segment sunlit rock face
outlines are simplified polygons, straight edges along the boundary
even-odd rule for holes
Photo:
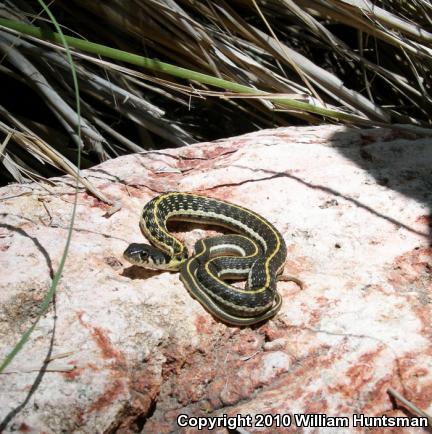
[[[108,217],[108,207],[80,188],[72,241],[53,305],[37,324],[27,344],[0,377],[0,425],[4,432],[130,432],[167,433],[180,430],[195,432],[190,425],[206,419],[219,423],[219,433],[231,421],[246,432],[331,432],[330,424],[348,419],[350,425],[340,432],[362,431],[353,425],[353,415],[400,417],[408,415],[396,407],[386,391],[390,386],[427,412],[432,401],[431,278],[430,220],[432,149],[429,139],[395,129],[358,130],[334,126],[266,130],[215,142],[122,157],[83,172],[86,177],[107,196],[122,202],[122,209]],[[129,265],[121,255],[130,242],[146,242],[138,226],[143,204],[165,191],[187,191],[227,200],[258,212],[275,225],[283,235],[289,252],[283,273],[302,279],[303,289],[292,282],[277,283],[283,302],[280,312],[269,322],[250,328],[229,327],[213,318],[184,288],[177,273],[143,270]],[[53,179],[53,184],[8,185],[0,190],[0,354],[3,359],[35,319],[61,259],[74,200],[74,181],[67,177]],[[181,223],[169,227],[191,250],[196,239],[217,233],[217,228]],[[418,433],[418,428],[404,427],[404,433]],[[307,420],[319,427],[297,426]],[[306,418],[308,414],[323,414],[328,417]],[[261,423],[259,414],[272,416]]]

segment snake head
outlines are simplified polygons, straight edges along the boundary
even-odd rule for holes
[[[134,265],[135,265],[150,269],[163,270],[171,270],[170,262],[171,258],[161,250],[153,246],[147,244],[131,243],[123,253],[123,257],[129,262]]]

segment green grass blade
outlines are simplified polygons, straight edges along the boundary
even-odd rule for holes
[[[18,342],[2,362],[0,366],[0,373],[8,366],[17,354],[23,347],[28,340],[40,319],[47,311],[52,301],[63,271],[67,256],[72,236],[74,222],[76,213],[77,201],[77,193],[75,196],[71,215],[70,224],[64,249],[58,268],[54,275],[49,289],[41,303],[38,315],[34,323],[23,334]],[[37,0],[47,14],[55,27],[57,32],[58,41],[66,48],[66,55],[71,68],[74,86],[76,103],[76,108],[78,119],[78,125],[77,132],[81,141],[80,120],[80,104],[78,82],[75,68],[73,62],[68,43],[62,32],[60,27],[51,12],[42,0]],[[81,156],[80,147],[78,147],[77,158],[77,174],[79,176]],[[76,192],[78,191],[78,177],[76,177]]]
[[[0,18],[0,25],[41,39],[49,40],[60,44],[64,38],[70,46],[86,52],[95,54],[131,64],[147,69],[176,77],[199,82],[232,91],[241,93],[256,94],[261,91],[258,89],[201,73],[142,56],[70,36],[60,36],[60,32],[50,32],[37,27],[16,21]],[[382,124],[362,117],[345,113],[340,111],[329,109],[293,99],[265,98],[289,109],[304,111],[357,124],[374,125]],[[264,95],[271,95],[270,93],[263,92]]]

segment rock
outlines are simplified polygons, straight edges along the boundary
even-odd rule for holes
[[[432,150],[429,139],[394,129],[357,130],[334,126],[266,130],[226,140],[117,158],[83,172],[105,194],[122,200],[122,210],[107,218],[107,206],[80,189],[75,227],[66,265],[51,309],[38,323],[29,341],[0,377],[0,424],[4,432],[61,433],[129,432],[166,433],[178,430],[177,417],[183,413],[180,423],[219,423],[214,432],[228,432],[224,425],[237,423],[239,432],[285,432],[289,421],[291,432],[302,430],[294,416],[315,413],[349,418],[350,426],[344,432],[366,430],[353,427],[353,415],[403,417],[411,414],[391,400],[386,389],[392,387],[425,411],[432,411],[431,275],[430,220]],[[122,260],[122,252],[130,242],[143,240],[138,224],[141,207],[156,194],[170,190],[191,191],[240,204],[261,213],[283,233],[289,250],[285,272],[304,281],[303,291],[293,282],[280,282],[278,287],[284,301],[280,314],[261,326],[249,328],[229,327],[215,320],[188,294],[176,274],[139,270]],[[0,189],[1,216],[0,221],[0,355],[2,360],[35,319],[63,253],[74,196],[73,180],[63,176],[49,184],[11,185]],[[216,233],[203,227],[177,223],[172,230],[191,247],[200,236]],[[335,432],[330,428],[304,428],[304,432]],[[196,432],[196,427],[184,427],[182,432]],[[405,428],[404,433],[419,432],[417,428]],[[332,424],[322,418],[313,422]]]

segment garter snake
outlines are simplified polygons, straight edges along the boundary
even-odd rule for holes
[[[251,325],[269,318],[277,312],[281,305],[281,298],[276,289],[277,276],[282,270],[287,254],[286,245],[281,235],[274,226],[260,215],[246,208],[224,201],[190,193],[170,192],[157,196],[144,206],[140,221],[141,230],[152,245],[133,243],[124,251],[124,257],[133,264],[148,268],[175,271],[180,270],[181,279],[188,290],[210,313],[225,322],[236,325]],[[198,241],[195,246],[195,256],[188,258],[187,247],[167,230],[167,220],[185,221],[222,226],[242,235],[236,235],[217,237],[219,242],[208,239]],[[227,274],[234,277],[247,275],[247,283],[244,289],[229,285],[223,279]],[[234,254],[241,257],[228,257]]]

